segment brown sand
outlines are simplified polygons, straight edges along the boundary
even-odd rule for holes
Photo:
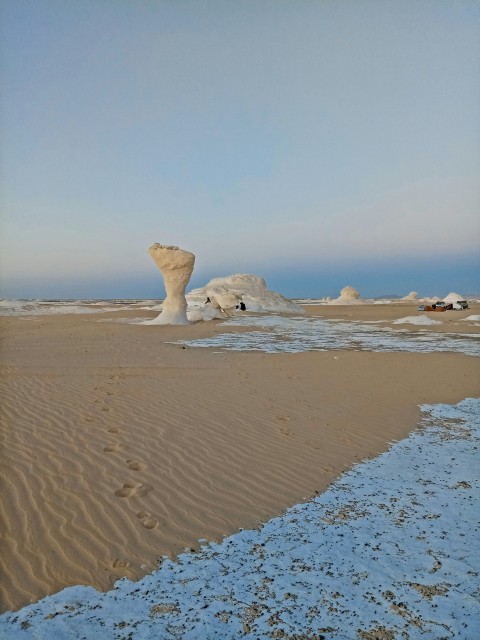
[[[135,579],[151,571],[162,555],[173,555],[186,548],[199,548],[198,538],[220,539],[240,528],[253,528],[292,505],[326,488],[342,471],[357,461],[385,450],[391,441],[401,439],[417,425],[420,403],[453,402],[478,394],[479,359],[457,354],[378,353],[347,351],[273,355],[181,347],[168,341],[212,335],[226,330],[217,322],[180,327],[129,325],[104,321],[114,317],[138,316],[140,312],[118,312],[110,314],[2,319],[2,484],[1,610],[18,608],[71,584],[90,584],[106,590],[122,575]],[[416,305],[307,307],[307,314],[351,319],[390,320],[416,314]],[[459,319],[480,311],[475,307],[464,312],[448,312],[440,315],[451,331],[478,332],[478,328],[463,326]],[[418,330],[407,324],[397,328]],[[146,318],[157,314],[143,311]]]

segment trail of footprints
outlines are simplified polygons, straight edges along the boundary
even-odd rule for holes
[[[147,483],[132,481],[124,483],[121,488],[117,489],[114,493],[115,496],[122,499],[126,499],[145,496],[151,491],[153,487]],[[107,413],[110,412],[109,399],[116,394],[112,391],[106,390],[100,385],[93,388],[98,397],[94,401],[95,405],[99,406],[100,411]],[[152,530],[158,527],[158,520],[150,512],[142,511],[135,515],[146,530]],[[130,458],[125,461],[128,470],[135,472],[140,472],[146,469],[147,465],[140,460]],[[114,453],[121,452],[121,442],[114,440],[107,443],[103,448],[104,453]],[[113,419],[108,416],[102,416],[102,420],[107,421],[105,428],[106,432],[113,435],[119,433],[119,429],[115,426],[107,423]],[[113,563],[113,568],[123,568],[129,565],[127,560],[116,559]],[[116,386],[121,376],[113,375],[107,384]],[[95,422],[94,416],[89,415],[84,418],[86,422]]]

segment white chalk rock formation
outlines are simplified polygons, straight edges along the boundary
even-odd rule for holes
[[[195,300],[189,299],[187,314],[188,320],[192,322],[207,321],[214,319],[229,318],[240,308],[241,297],[230,293],[225,289],[217,288],[213,290],[208,289],[205,293],[202,287],[202,294],[201,298]]]
[[[450,292],[444,299],[443,297],[443,301],[447,303],[454,303],[460,300],[465,300],[465,297],[460,294],[454,292]]]
[[[357,290],[350,286],[345,286],[341,291],[339,297],[329,302],[329,304],[352,304],[356,303],[360,301],[360,295]]]
[[[228,313],[233,311],[239,304],[243,300],[241,296],[231,292],[226,287],[222,287],[217,287],[207,289],[207,294],[213,307],[213,308],[223,310]]]
[[[158,318],[150,323],[154,324],[184,325],[189,323],[186,312],[187,306],[185,290],[194,269],[195,255],[176,246],[165,246],[155,243],[148,250],[149,254],[162,273],[166,293],[166,297],[162,304],[162,310]]]
[[[407,295],[401,298],[401,300],[406,301],[413,301],[417,299],[418,295],[418,293],[414,291],[412,291]]]
[[[211,319],[212,310],[217,313],[212,317],[223,317],[220,308],[230,315],[238,311],[236,307],[242,302],[246,305],[246,311],[263,312],[273,312],[303,314],[305,310],[299,305],[278,293],[268,289],[265,280],[261,277],[248,274],[236,274],[231,276],[214,278],[203,287],[193,290],[187,294],[188,310],[188,315],[191,320],[205,319]],[[205,304],[208,297],[212,303]],[[206,307],[211,309],[201,310]]]

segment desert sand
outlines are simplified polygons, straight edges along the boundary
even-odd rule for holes
[[[339,474],[361,459],[374,456],[416,428],[420,403],[453,403],[478,394],[479,359],[456,353],[381,353],[353,351],[270,354],[181,346],[174,341],[210,336],[227,330],[218,321],[181,326],[143,326],[114,322],[119,317],[156,317],[155,311],[136,311],[105,314],[2,318],[2,379],[2,518],[1,610],[15,609],[70,585],[85,584],[106,590],[122,575],[134,579],[151,571],[161,557],[199,546],[199,539],[218,540],[240,528],[252,528],[329,486]],[[350,320],[392,320],[416,314],[416,304],[395,305],[307,306],[307,314]],[[444,324],[423,330],[478,333],[480,328],[458,324],[461,318],[480,313],[476,305],[465,311],[437,314]],[[401,330],[418,331],[419,327],[401,324]]]

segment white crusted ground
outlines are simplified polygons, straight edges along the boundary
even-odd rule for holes
[[[480,430],[480,400],[468,399],[455,406],[441,405],[427,406],[423,427],[376,459],[357,465],[322,495],[266,523],[260,531],[242,531],[195,554],[183,554],[175,563],[167,559],[159,570],[136,583],[122,580],[111,593],[99,593],[90,587],[73,587],[15,613],[0,616],[0,637],[7,639],[37,638],[162,639],[182,638],[186,640],[282,638],[290,640],[347,639],[374,640],[446,639],[477,640],[480,627],[480,469],[479,458]]]
[[[409,316],[398,319],[393,321],[392,324],[409,324],[421,326],[436,325],[442,324],[442,322],[434,319],[428,316],[422,316]]]
[[[322,351],[326,350],[351,349],[389,352],[396,351],[419,352],[426,353],[451,351],[473,356],[480,356],[480,336],[476,334],[461,334],[436,332],[431,330],[421,330],[414,332],[403,329],[379,327],[377,323],[344,321],[317,317],[289,317],[272,315],[270,316],[246,316],[229,321],[225,326],[231,327],[236,325],[246,328],[252,328],[251,332],[222,333],[208,338],[178,342],[192,346],[225,348],[232,350],[255,350],[273,353],[284,352]]]

